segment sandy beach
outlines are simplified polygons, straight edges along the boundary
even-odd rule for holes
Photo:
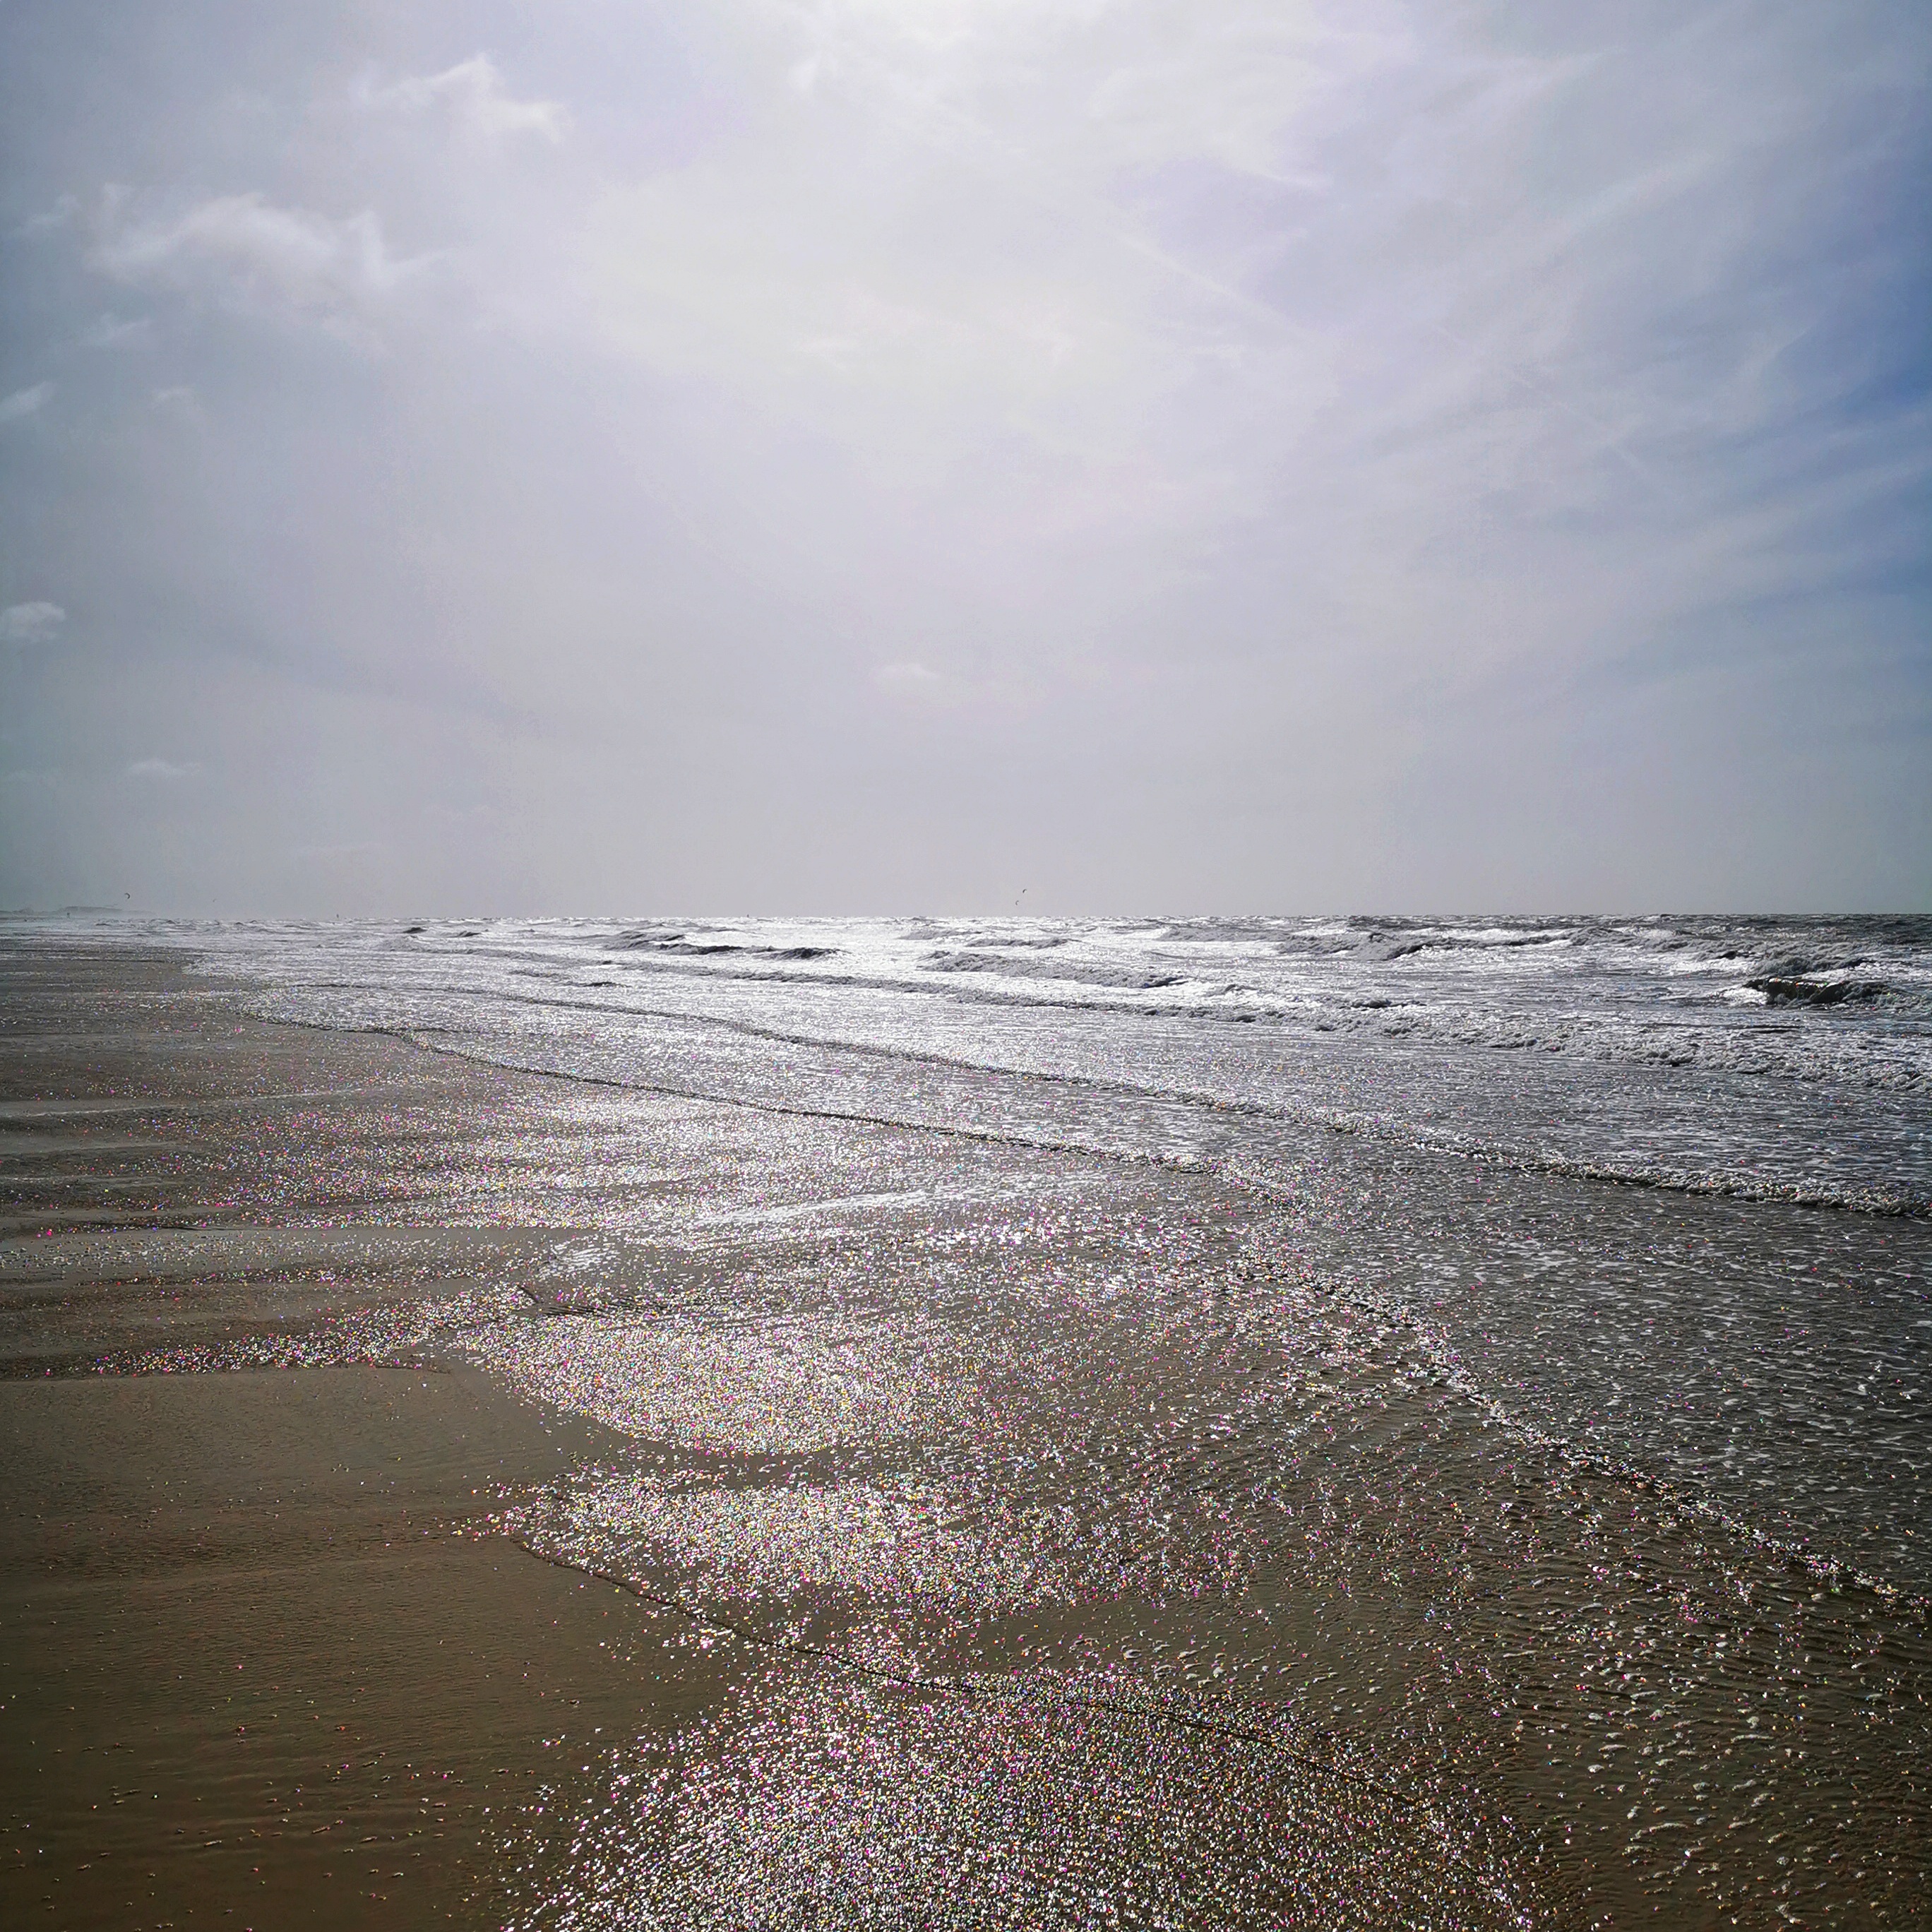
[[[543,1534],[549,1482],[620,1462],[642,1441],[754,1505],[776,1466],[836,1462],[837,1444],[792,1440],[848,1399],[823,1378],[773,1373],[759,1348],[676,1365],[618,1434],[454,1358],[438,1344],[493,1310],[574,1306],[584,1291],[539,1286],[556,1256],[622,1222],[626,1193],[703,1219],[723,1194],[753,1200],[761,1266],[792,1246],[820,1266],[825,1219],[870,1224],[917,1192],[883,1165],[1007,1168],[1009,1155],[884,1132],[793,1172],[759,1150],[755,1118],[640,1094],[584,1110],[572,1088],[440,1058],[399,1042],[265,1024],[169,958],[24,946],[7,957],[0,1119],[10,1199],[0,1264],[0,1442],[17,1505],[4,1530],[6,1881],[9,1916],[59,1925],[534,1924],[589,1900],[625,1923],[626,1886],[583,1868],[585,1819],[607,1816],[624,1758],[677,1761],[686,1732],[724,1733],[724,1753],[682,1771],[700,1827],[736,1838],[737,1856],[686,1900],[694,1916],[801,1922],[797,1846],[830,1791],[920,1889],[954,1881],[931,1870],[931,1827],[903,1814],[997,1758],[1011,1780],[985,1847],[1003,1864],[984,1896],[1000,1922],[1022,1923],[1096,1827],[1088,1807],[1168,1809],[1184,1828],[1132,1853],[1151,1887],[1202,1855],[1279,1867],[1280,1852],[1238,1842],[1253,1819],[1219,1814],[1222,1790],[1284,1768],[1196,1724],[1174,1742],[1131,1710],[1099,1717],[1023,1702],[934,1711],[903,1670],[1026,1672],[1065,1649],[1090,1658],[1096,1634],[1051,1592],[993,1588],[992,1615],[959,1613],[986,1577],[877,1574],[876,1523],[780,1523],[818,1550],[752,1599],[706,1598],[718,1550],[672,1548],[604,1581]],[[1375,1870],[1412,1836],[1405,1801],[1318,1772],[1299,1792],[1295,1878],[1268,1877],[1256,1895],[1402,1894],[1415,1872]],[[731,1244],[602,1252],[594,1303],[663,1296],[735,1268]],[[1030,1195],[1090,1189],[1089,1163],[1046,1154],[1022,1163]],[[1135,1234],[1091,1204],[1060,1238],[1100,1251]],[[1460,1890],[1457,1849],[1436,1846],[1422,1892]],[[770,1709],[803,1758],[786,1770],[763,1726]],[[729,1787],[764,1770],[782,1785],[761,1799]],[[729,1503],[697,1540],[734,1543]],[[1210,1543],[1190,1558],[1204,1588],[1217,1560]],[[690,1600],[710,1616],[668,1612],[652,1596]],[[1037,1808],[1071,1774],[1090,1789]]]
[[[1908,1925],[1922,1900],[1924,1621],[1817,1579],[1658,1493],[1492,1425],[1399,1322],[1325,1284],[1306,1258],[1324,1213],[1418,1181],[1349,1142],[1272,1196],[1194,1168],[489,1067],[410,1040],[254,1019],[248,989],[184,970],[188,956],[22,939],[1,957],[0,1448],[11,1495],[0,1588],[0,1798],[8,1922],[66,1925],[1074,1924],[1766,1925],[1794,1895],[1832,1922]],[[1590,1212],[1651,1216],[1650,1196],[1610,1195]]]
[[[612,1664],[634,1656],[656,1616],[634,1597],[546,1565],[476,1528],[498,1499],[597,1453],[599,1432],[515,1403],[481,1374],[361,1364],[211,1372],[118,1374],[161,1349],[202,1351],[240,1335],[298,1335],[346,1311],[385,1310],[514,1266],[517,1231],[410,1227],[404,1268],[332,1238],[355,1212],[319,1147],[379,1130],[388,1148],[434,1146],[455,1108],[480,1124],[510,1083],[448,1071],[404,1048],[250,1024],[215,1001],[182,1024],[173,962],[7,960],[0,1152],[8,1180],[0,1449],[10,1494],[0,1555],[0,1798],[7,1846],[0,1876],[8,1923],[76,1926],[206,1923],[332,1926],[484,1922],[497,1882],[479,1852],[487,1824],[562,1780],[572,1744],[635,1727],[639,1678]],[[706,1691],[691,1667],[645,1678],[668,1711]],[[284,1155],[314,1177],[306,1190],[261,1178]]]

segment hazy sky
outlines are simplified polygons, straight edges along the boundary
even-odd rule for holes
[[[1430,0],[538,0],[458,6],[387,0],[1,0],[0,904],[87,899],[194,911],[880,911],[1090,910],[1931,907],[1932,12],[1924,2]]]

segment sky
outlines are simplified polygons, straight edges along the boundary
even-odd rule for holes
[[[0,0],[0,906],[111,904],[192,914],[976,913],[1117,914],[1401,910],[1931,910],[1932,10],[1897,3],[1432,0]]]

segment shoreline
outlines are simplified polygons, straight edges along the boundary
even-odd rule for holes
[[[1701,1926],[1714,1906],[1768,1924],[1796,1827],[1808,1885],[1851,1844],[1897,1912],[1927,1881],[1910,1844],[1925,1626],[1795,1576],[1733,1534],[1494,1421],[1391,1312],[1322,1278],[1294,1205],[1195,1170],[612,1088],[425,1052],[412,1041],[258,1021],[169,955],[0,946],[0,1164],[11,1202],[0,1234],[0,1453],[28,1503],[0,1532],[1,1904],[45,1922],[373,1924],[808,1922],[831,1885],[887,1924],[938,1886],[962,1924],[1034,1924],[1060,1891],[1118,1888],[1188,1922]],[[1898,1825],[1854,1804],[1814,1847],[1808,1760],[1874,1780]],[[1767,1811],[1738,1744],[1781,1750],[1790,1786]]]
[[[638,1441],[532,1395],[502,1364],[392,1366],[399,1316],[425,1311],[430,1348],[466,1298],[484,1319],[537,1312],[536,1275],[562,1244],[598,1237],[598,1217],[533,1222],[518,1185],[503,1207],[464,1196],[466,1178],[503,1162],[497,1130],[542,1138],[580,1102],[571,1083],[424,1053],[407,1042],[254,1021],[167,956],[68,949],[0,956],[10,1034],[0,1053],[0,1149],[22,1210],[0,1233],[0,1450],[30,1502],[0,1533],[2,1904],[24,1922],[347,1927],[543,1923],[574,1892],[572,1846],[643,1762],[674,1790],[712,1773],[684,1762],[687,1735],[852,1733],[970,1777],[962,1747],[1014,1762],[1022,1793],[1069,1760],[1131,1804],[1178,1750],[1187,1780],[1231,1779],[1252,1795],[1212,1828],[1237,1831],[1291,1784],[1288,1887],[1396,1897],[1412,1882],[1403,1852],[1422,1814],[1337,1764],[1298,1766],[1274,1724],[1242,1730],[1092,1694],[1026,1665],[1036,1617],[1078,1658],[1080,1621],[1047,1603],[966,1624],[927,1608],[904,1629],[1009,1685],[934,1718],[932,1687],[878,1664],[902,1639],[837,1594],[796,1618],[783,1594],[740,1623],[682,1600],[691,1573],[577,1562],[549,1534],[550,1480],[635,1461]],[[732,1828],[738,1874],[706,1902],[776,1882],[798,1820],[744,1836],[752,1816],[716,1800],[670,1820],[674,1833]],[[626,1136],[662,1138],[694,1118],[704,1162],[684,1184],[701,1198],[732,1108],[622,1093]],[[847,1202],[868,1242],[875,1149],[838,1175],[809,1165],[796,1212],[811,1220]],[[1019,1151],[1037,1184],[1118,1184],[1118,1162],[1039,1148]],[[1034,1820],[1009,1851],[1076,1858],[1095,1826]],[[758,1456],[672,1446],[670,1466],[758,1486]],[[1426,1888],[1492,1855],[1428,1828]],[[952,1165],[956,1137],[886,1126],[871,1138]],[[662,1285],[670,1248],[657,1244],[628,1292]],[[809,1760],[765,1797],[776,1815],[794,1803]],[[963,1153],[1003,1173],[1016,1150],[988,1144]],[[1127,1183],[1210,1192],[1199,1178],[1161,1174]],[[784,1762],[768,1742],[741,1746],[750,1767]],[[340,1267],[344,1243],[372,1251],[357,1269]],[[836,1123],[780,1124],[817,1136]]]

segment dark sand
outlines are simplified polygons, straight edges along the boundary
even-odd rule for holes
[[[356,1230],[312,1224],[412,1214],[400,1184],[374,1200],[338,1151],[373,1135],[418,1182],[459,1170],[514,1083],[378,1041],[259,1025],[201,988],[184,1010],[179,974],[169,961],[16,950],[0,958],[0,1163],[6,1214],[0,1264],[0,1464],[8,1497],[0,1546],[0,1923],[86,1927],[217,1922],[266,1927],[495,1922],[503,1878],[483,1847],[492,1823],[570,1783],[597,1737],[630,1736],[715,1697],[719,1673],[700,1650],[662,1648],[659,1612],[474,1528],[502,1496],[598,1454],[597,1431],[512,1403],[478,1374],[361,1365],[206,1373],[122,1374],[157,1348],[192,1352],[262,1330],[290,1334],[510,1273],[529,1244],[514,1227]]]

